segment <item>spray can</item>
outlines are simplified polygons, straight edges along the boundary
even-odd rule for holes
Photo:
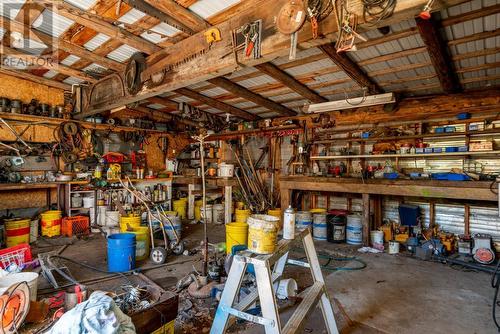
[[[283,239],[292,240],[294,239],[295,235],[295,210],[290,206],[284,211],[283,230]]]

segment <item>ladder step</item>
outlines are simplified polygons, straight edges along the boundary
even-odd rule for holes
[[[285,326],[282,332],[284,334],[288,334],[297,333],[301,326],[304,320],[316,305],[319,299],[323,292],[324,283],[316,281],[309,289],[301,302]]]

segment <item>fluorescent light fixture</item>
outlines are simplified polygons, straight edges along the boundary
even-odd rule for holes
[[[317,113],[349,109],[369,106],[389,104],[397,102],[394,93],[386,93],[384,94],[372,95],[368,96],[352,98],[342,100],[326,102],[324,103],[312,104],[305,108],[305,112],[310,113]]]

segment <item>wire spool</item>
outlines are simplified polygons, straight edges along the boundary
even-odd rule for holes
[[[133,54],[126,68],[124,78],[125,87],[127,91],[130,95],[134,95],[139,92],[142,86],[142,82],[141,75],[144,70],[146,66],[146,61],[145,57],[142,53],[138,52]]]

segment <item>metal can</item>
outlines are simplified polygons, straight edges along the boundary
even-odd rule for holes
[[[294,239],[295,235],[295,210],[290,206],[284,211],[283,228],[283,239],[287,239],[290,240]]]

